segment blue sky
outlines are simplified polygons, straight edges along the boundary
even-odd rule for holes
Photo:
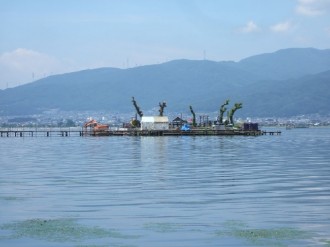
[[[292,47],[313,47],[321,49],[330,49],[330,0],[179,0],[58,0],[54,1],[36,0],[0,0],[0,89],[17,86],[46,76],[73,71],[102,67],[128,68],[143,65],[161,63],[176,59],[190,59],[199,60],[206,59],[216,61],[232,60],[237,61],[249,56]]]

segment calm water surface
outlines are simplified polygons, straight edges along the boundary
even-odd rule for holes
[[[330,128],[301,129],[283,130],[281,136],[237,137],[98,137],[0,137],[0,246],[187,246],[330,246]]]

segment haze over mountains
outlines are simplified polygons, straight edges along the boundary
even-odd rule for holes
[[[131,101],[133,95],[143,112],[158,107],[158,103],[165,100],[168,106],[165,112],[188,112],[191,104],[196,112],[213,112],[218,111],[221,104],[227,99],[231,100],[230,108],[236,102],[243,102],[243,108],[236,113],[240,116],[269,117],[293,116],[304,114],[313,114],[330,115],[330,49],[322,50],[311,48],[292,48],[278,51],[273,53],[257,55],[242,60],[238,62],[225,61],[221,62],[208,61],[176,60],[161,64],[136,67],[127,69],[105,68],[81,71],[65,74],[52,76],[27,84],[17,87],[0,91],[0,115],[25,115],[37,113],[41,113],[46,110],[53,109],[76,111],[91,110],[97,111],[102,110],[114,112],[133,112],[134,108]]]

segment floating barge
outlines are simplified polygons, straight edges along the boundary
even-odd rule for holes
[[[232,135],[250,135],[255,136],[262,135],[265,133],[262,131],[254,131],[232,130],[222,130],[204,129],[200,128],[202,129],[194,129],[187,131],[173,129],[165,130],[132,130],[114,131],[110,131],[106,133],[104,133],[96,132],[95,135],[107,135],[112,136],[110,135],[131,136],[218,136],[223,135],[227,136]]]
[[[4,129],[0,130],[0,137],[63,137],[78,136],[82,137],[87,136],[249,136],[272,135],[280,135],[282,131],[273,131],[251,130],[237,130],[233,129],[225,130],[218,130],[207,128],[200,128],[192,129],[188,131],[184,131],[179,129],[157,130],[146,130],[134,129],[106,130],[87,130],[83,128],[79,130],[78,128],[70,129],[71,128],[63,129],[65,128],[60,129],[56,128],[52,129]]]

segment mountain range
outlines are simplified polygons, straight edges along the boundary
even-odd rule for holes
[[[26,115],[40,113],[52,109],[58,109],[64,111],[100,111],[100,110],[126,113],[135,111],[132,102],[133,95],[142,111],[149,111],[158,107],[159,102],[166,101],[168,105],[164,112],[189,112],[189,105],[193,106],[195,112],[215,112],[226,99],[230,99],[229,109],[236,102],[243,102],[243,108],[236,112],[238,116],[269,117],[286,117],[304,114],[330,114],[330,49],[321,50],[313,48],[291,48],[249,57],[238,62],[228,61],[219,62],[204,60],[176,60],[160,64],[149,65],[125,69],[111,68],[100,68],[50,76],[18,87],[0,90],[0,115]]]

